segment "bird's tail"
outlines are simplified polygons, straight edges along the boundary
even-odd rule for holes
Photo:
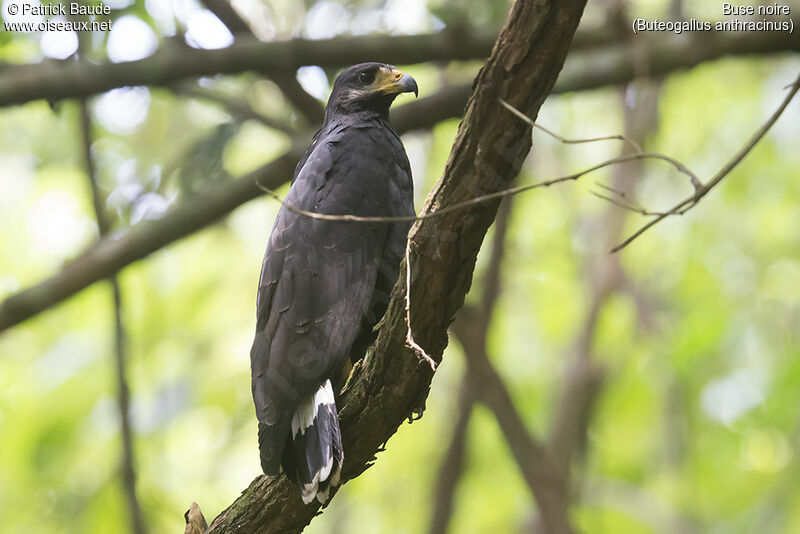
[[[304,399],[298,406],[291,422],[292,439],[291,450],[287,450],[284,455],[284,469],[288,475],[301,485],[303,502],[309,503],[316,497],[323,505],[328,499],[330,488],[338,485],[343,461],[343,451],[337,411],[331,381],[327,379],[314,394]]]

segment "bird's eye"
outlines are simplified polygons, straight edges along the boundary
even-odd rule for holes
[[[374,81],[375,75],[374,71],[368,70],[370,71],[362,71],[359,76],[359,81],[364,85],[370,84]]]

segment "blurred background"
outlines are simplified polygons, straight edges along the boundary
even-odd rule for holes
[[[687,179],[662,162],[634,162],[602,169],[577,181],[525,193],[508,202],[480,257],[467,309],[477,309],[488,281],[501,284],[489,316],[469,327],[486,330],[485,348],[531,434],[546,440],[570,406],[579,412],[569,460],[572,523],[585,533],[800,532],[800,103],[796,100],[748,158],[695,209],[659,225],[616,255],[608,251],[648,219],[594,195],[633,198],[648,210],[664,209],[693,192]],[[0,533],[181,532],[189,503],[197,501],[210,521],[260,473],[249,377],[249,349],[254,329],[255,293],[262,254],[279,203],[262,197],[237,201],[229,215],[191,228],[118,272],[116,307],[110,282],[101,280],[0,333]],[[41,99],[0,108],[0,302],[56,274],[100,239],[112,243],[147,229],[159,235],[171,212],[189,206],[202,215],[205,200],[289,150],[293,141],[307,145],[337,69],[307,66],[282,78],[250,72],[190,77],[165,84],[118,87],[81,100]],[[564,136],[582,138],[625,133],[647,149],[679,159],[703,179],[709,179],[775,110],[800,70],[796,32],[717,33],[705,45],[692,45],[694,36],[666,32],[632,35],[630,20],[723,20],[720,2],[589,2],[577,35],[596,35],[570,54],[555,95],[545,103],[537,121]],[[239,40],[329,39],[339,36],[490,35],[471,60],[436,57],[400,67],[420,83],[420,101],[401,95],[395,106],[397,120],[411,118],[410,107],[446,90],[455,113],[433,114],[400,127],[414,173],[418,209],[445,166],[469,85],[512,3],[506,0],[234,0],[233,4],[187,0],[108,0],[110,32],[0,32],[0,98],[25,63],[40,70],[77,61],[101,64],[143,60],[181,42],[195,49],[222,49]],[[460,316],[421,420],[400,428],[372,468],[342,488],[330,506],[305,530],[310,533],[535,532],[537,509],[492,412],[474,400],[465,377],[464,350],[482,350],[459,332]],[[518,184],[565,175],[621,154],[626,148],[612,141],[567,146],[538,132]],[[123,438],[120,406],[129,401],[130,441]],[[620,60],[632,65],[633,75],[610,77]],[[490,247],[503,241],[502,264],[490,262]],[[36,0],[3,1],[3,21],[11,3],[41,6]],[[125,489],[136,477],[136,504]],[[680,55],[658,47],[663,43],[688,51]],[[131,394],[120,397],[121,371]],[[124,335],[118,352],[117,308]],[[748,38],[772,44],[747,48]],[[796,21],[800,4],[789,2]]]

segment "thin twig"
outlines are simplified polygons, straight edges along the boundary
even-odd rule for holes
[[[642,211],[647,211],[645,208],[626,192],[599,182],[595,184],[599,187],[619,196],[624,202],[626,202],[635,209]]]
[[[680,172],[688,176],[691,183],[697,192],[703,186],[698,177],[681,162],[664,154],[654,153],[645,153],[639,143],[628,136],[621,134],[590,138],[582,138],[574,139],[566,138],[540,125],[512,106],[503,100],[499,99],[500,103],[518,117],[533,127],[538,129],[565,144],[573,144],[586,143],[609,140],[619,140],[628,143],[634,150],[634,154],[639,155],[645,155],[649,158],[661,159],[670,162]]]
[[[539,124],[517,109],[513,106],[502,99],[498,99],[501,105],[532,127],[540,130],[561,142],[565,144],[577,144],[594,142],[599,141],[614,140],[618,140],[629,143],[636,153],[643,153],[641,145],[632,139],[622,134],[590,138],[580,138],[576,139],[566,138],[547,128]]]
[[[631,203],[630,199],[618,200],[613,197],[594,191],[590,191],[590,193],[597,197],[607,201],[617,206],[629,211],[645,216],[654,216],[661,215],[661,212],[655,212],[649,211],[642,207]]]
[[[729,160],[723,166],[707,183],[697,188],[694,195],[683,200],[667,211],[660,214],[640,228],[620,244],[612,249],[612,253],[618,252],[627,246],[634,240],[667,217],[678,214],[683,214],[694,206],[725,178],[729,175],[732,170],[741,162],[764,136],[774,124],[800,89],[800,74],[791,86],[791,90],[777,109],[762,126],[758,129],[738,152]]]
[[[429,212],[414,216],[372,216],[368,217],[351,214],[323,214],[300,209],[289,204],[272,190],[257,182],[256,185],[269,196],[278,201],[291,212],[319,220],[380,223],[403,222],[412,222],[442,215],[481,203],[521,193],[536,188],[546,187],[567,181],[574,181],[587,174],[614,164],[643,159],[656,159],[670,163],[679,172],[688,176],[696,191],[699,191],[702,185],[696,175],[681,162],[664,154],[643,151],[640,144],[629,137],[622,134],[601,137],[577,139],[566,138],[538,124],[502,99],[498,99],[502,106],[533,127],[541,130],[563,143],[570,144],[585,143],[609,140],[619,140],[630,144],[636,152],[604,161],[579,172],[549,180],[512,188],[483,195]],[[646,215],[653,213],[631,206],[621,206]],[[598,194],[599,197],[610,200],[606,197]]]
[[[256,186],[268,195],[279,202],[288,210],[296,214],[320,220],[372,223],[384,223],[418,221],[443,215],[485,202],[519,194],[533,189],[547,187],[564,182],[577,180],[585,175],[608,166],[625,162],[644,159],[656,159],[666,161],[672,164],[681,172],[686,173],[686,169],[678,162],[667,156],[655,153],[643,152],[612,158],[575,173],[523,186],[515,187],[479,196],[432,211],[413,216],[359,216],[351,214],[343,214],[337,215],[312,212],[295,207],[288,203],[272,190],[256,182]]]

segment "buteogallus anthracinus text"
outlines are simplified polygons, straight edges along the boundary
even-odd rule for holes
[[[340,387],[344,363],[362,358],[375,337],[373,328],[386,310],[392,287],[396,281],[410,223],[373,223],[321,220],[298,214],[282,206],[270,235],[262,267],[257,298],[257,328],[251,352],[252,389],[257,416],[261,465],[266,474],[277,475],[281,464],[287,476],[301,485],[303,502],[327,501],[330,488],[338,484],[344,456],[333,387]],[[285,202],[296,208],[317,213],[368,216],[414,216],[411,170],[403,145],[388,121],[389,107],[400,92],[418,92],[415,79],[383,63],[363,63],[344,70],[336,80],[326,108],[324,123],[298,164]]]

